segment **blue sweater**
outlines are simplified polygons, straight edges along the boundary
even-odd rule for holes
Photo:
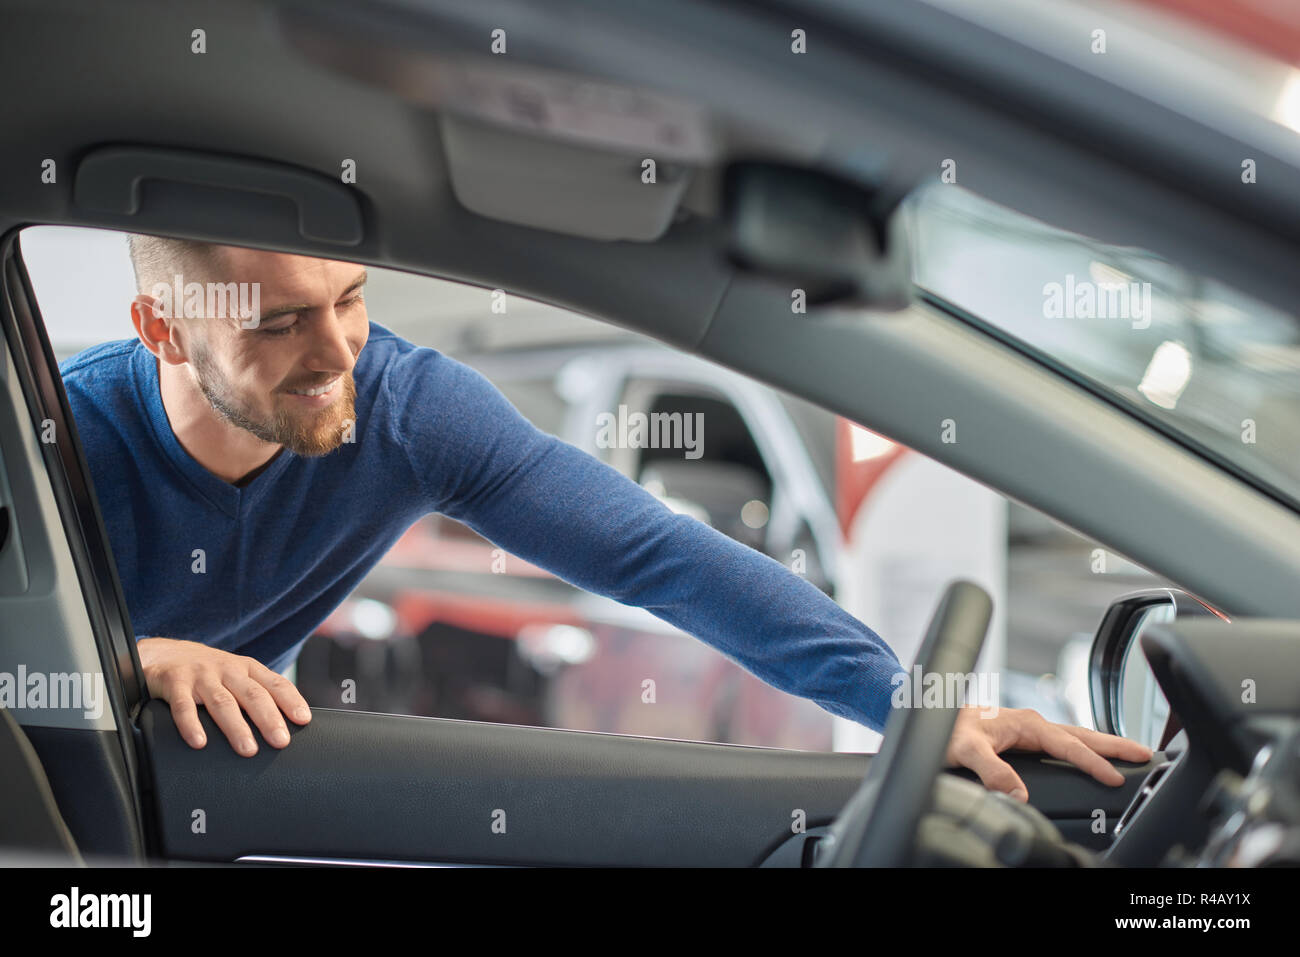
[[[708,643],[767,683],[879,731],[890,711],[891,679],[902,667],[882,639],[806,581],[777,562],[690,517],[674,513],[633,481],[586,453],[534,427],[477,371],[433,349],[416,346],[374,322],[355,366],[355,440],[322,457],[302,457],[285,450],[242,489],[214,475],[189,456],[172,432],[159,392],[157,361],[137,339],[107,342],[66,359],[60,368],[137,635],[189,639],[255,658],[280,672],[293,662],[306,639],[419,517],[436,511],[461,521],[491,542],[581,588],[639,607]]]

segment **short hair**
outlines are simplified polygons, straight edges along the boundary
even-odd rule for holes
[[[127,243],[139,293],[148,295],[157,284],[172,285],[175,275],[179,274],[185,277],[186,282],[206,279],[205,272],[212,264],[217,244],[200,241],[162,237],[140,234],[127,234]]]

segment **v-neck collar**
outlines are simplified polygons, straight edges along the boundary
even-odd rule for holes
[[[198,493],[231,518],[238,518],[241,508],[250,507],[287,467],[294,457],[290,450],[282,449],[260,474],[242,488],[229,483],[207,470],[186,451],[173,432],[161,397],[157,358],[138,342],[133,357],[133,378],[137,385],[138,396],[154,433],[167,457],[192,485]]]

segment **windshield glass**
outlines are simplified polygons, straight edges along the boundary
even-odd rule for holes
[[[948,183],[921,190],[908,200],[917,287],[1012,336],[1155,417],[1270,487],[1300,502],[1300,333],[1295,319],[1208,278],[1189,273],[1142,249],[1108,245],[1044,224]]]

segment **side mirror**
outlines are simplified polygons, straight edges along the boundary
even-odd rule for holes
[[[1154,624],[1205,616],[1224,617],[1209,606],[1185,592],[1175,589],[1146,589],[1117,598],[1107,610],[1095,636],[1089,658],[1089,681],[1094,724],[1098,730],[1136,740],[1155,750],[1163,750],[1177,729],[1171,725],[1169,707],[1141,650],[1139,640],[1145,629]]]

